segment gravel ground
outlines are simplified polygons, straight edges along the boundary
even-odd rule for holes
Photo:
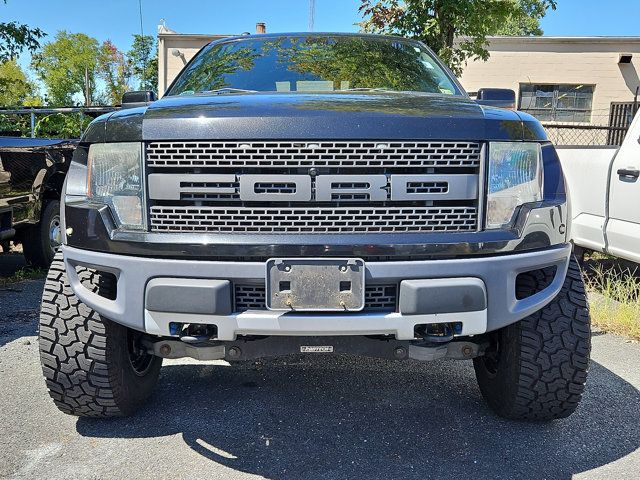
[[[165,363],[155,395],[148,407],[132,418],[103,421],[72,418],[57,411],[45,391],[37,354],[37,311],[43,281],[29,281],[0,291],[0,477],[15,478],[204,478],[337,479],[342,478],[391,479],[458,478],[637,479],[640,466],[640,345],[612,335],[594,335],[593,356],[588,388],[582,406],[571,418],[546,424],[524,424],[501,420],[490,413],[479,394],[470,362],[441,361],[428,364],[371,360],[352,357],[290,357],[262,365],[175,361]]]

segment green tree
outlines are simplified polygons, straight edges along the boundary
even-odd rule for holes
[[[93,118],[81,115],[78,113],[62,114],[64,113],[54,113],[38,117],[35,129],[35,136],[46,138],[80,138],[81,132],[85,130]]]
[[[519,7],[500,27],[496,33],[498,35],[521,36],[540,36],[544,33],[540,25],[540,20],[546,15],[547,9],[556,9],[556,2],[545,2],[537,0],[519,0]]]
[[[40,52],[33,55],[32,66],[38,76],[46,87],[49,104],[55,106],[65,106],[72,105],[74,95],[79,94],[83,95],[85,105],[92,105],[99,95],[96,91],[96,79],[99,73],[99,60],[101,52],[100,45],[96,39],[81,33],[69,33],[65,31],[59,31],[52,42],[45,44]]]
[[[129,82],[132,72],[131,65],[129,61],[121,51],[108,39],[101,45],[99,60],[100,75],[104,80],[106,84],[106,90],[108,104],[116,105],[120,103],[124,93],[129,90]]]
[[[36,90],[35,86],[20,67],[14,60],[9,60],[4,62],[0,63],[0,108],[13,108],[25,106],[36,106],[41,105],[41,101],[35,94]],[[28,135],[30,132],[30,120],[28,116],[22,115],[16,115],[0,114],[0,132],[4,132],[13,135]]]
[[[460,74],[463,66],[468,59],[488,59],[486,36],[496,35],[507,25],[526,24],[528,17],[537,20],[543,17],[549,8],[555,9],[556,0],[361,0],[360,12],[365,20],[360,24],[364,31],[382,33],[397,34],[422,40],[433,49],[453,70],[456,74]],[[530,25],[527,30],[531,33],[537,33]]]
[[[6,107],[37,106],[42,102],[38,97],[36,87],[15,60],[8,60],[0,64],[0,107]]]
[[[154,37],[150,35],[143,35],[135,34],[132,46],[127,55],[132,68],[132,72],[137,81],[137,88],[140,90],[146,90],[157,91],[158,85],[158,51],[156,41]]]
[[[14,58],[25,49],[33,53],[39,48],[39,39],[43,38],[46,34],[41,30],[37,28],[31,28],[27,25],[19,23],[15,21],[9,22],[0,22],[0,63],[5,62],[10,59]],[[4,0],[5,5],[8,0]]]

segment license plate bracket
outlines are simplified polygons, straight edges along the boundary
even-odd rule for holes
[[[361,311],[364,307],[364,291],[365,265],[362,259],[352,258],[312,259],[300,258],[274,258],[266,261],[266,305],[269,310],[284,311],[317,311],[336,312]]]

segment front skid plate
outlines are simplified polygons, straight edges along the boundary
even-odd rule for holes
[[[207,342],[199,344],[190,344],[174,339],[163,339],[148,345],[149,352],[164,358],[176,358],[189,357],[201,360],[219,360],[240,361],[305,353],[310,355],[325,354],[347,354],[399,360],[410,359],[426,361],[442,358],[467,359],[482,355],[484,346],[479,343],[457,340],[444,344],[426,344],[421,342],[401,341],[390,338],[378,338],[359,336],[311,337],[284,337],[273,336],[259,339],[242,339],[232,342]]]

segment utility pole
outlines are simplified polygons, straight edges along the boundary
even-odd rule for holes
[[[315,31],[314,30],[315,16],[315,0],[309,0],[309,17],[308,30],[311,32]]]
[[[85,67],[85,106],[91,106],[91,87],[89,77],[89,71],[87,67]]]

